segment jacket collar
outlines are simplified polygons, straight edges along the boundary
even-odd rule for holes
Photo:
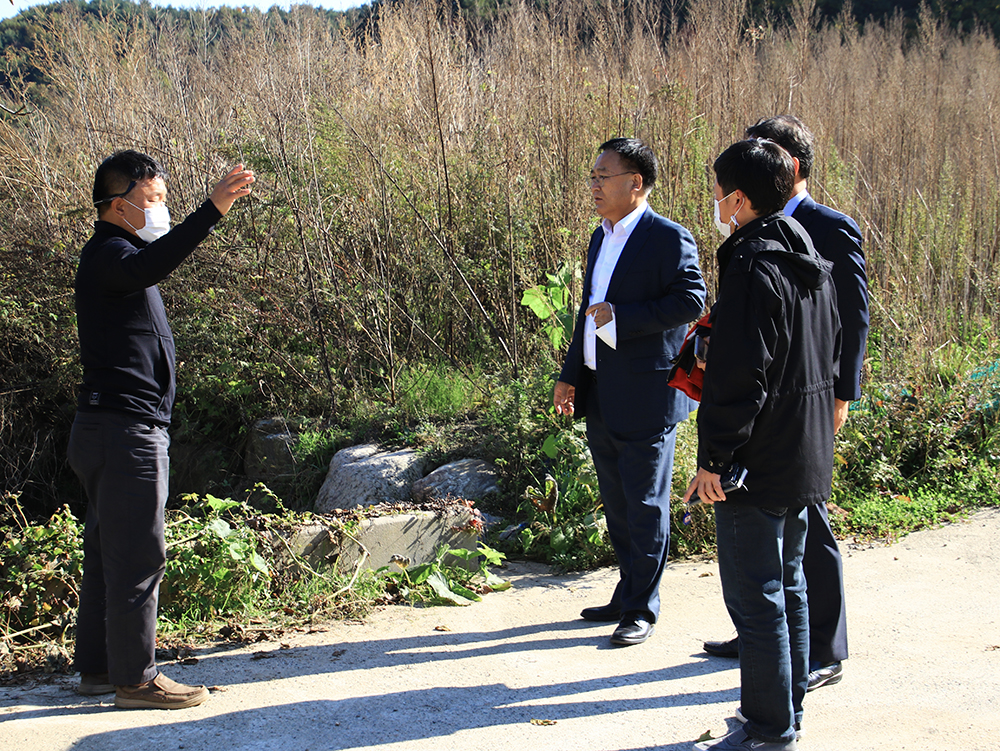
[[[116,237],[124,239],[137,247],[145,247],[147,243],[128,231],[113,223],[98,219],[94,225],[94,233],[103,237]]]

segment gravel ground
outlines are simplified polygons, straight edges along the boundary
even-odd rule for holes
[[[732,635],[714,562],[671,563],[662,582],[663,609],[653,637],[643,645],[616,649],[607,641],[614,624],[591,624],[577,618],[581,607],[606,603],[617,573],[610,569],[562,576],[541,565],[514,563],[504,571],[515,587],[467,608],[386,607],[361,624],[330,623],[309,633],[285,633],[282,642],[199,650],[195,664],[163,664],[163,671],[178,681],[216,686],[207,704],[183,711],[117,710],[107,698],[80,698],[70,676],[30,687],[0,688],[0,749],[4,751],[93,750],[97,751],[264,749],[271,751],[320,751],[364,748],[406,751],[639,751],[685,751],[707,731],[716,737],[735,725],[732,714],[739,702],[737,662],[706,656],[700,642]],[[844,546],[851,655],[842,683],[808,694],[800,748],[806,751],[924,750],[995,751],[1000,720],[1000,508],[942,528],[914,533],[895,545]]]

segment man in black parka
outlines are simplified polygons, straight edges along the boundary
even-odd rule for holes
[[[832,481],[835,400],[834,386],[839,367],[841,336],[830,263],[818,255],[802,225],[781,212],[793,186],[794,165],[788,153],[772,141],[752,139],[732,145],[715,162],[716,223],[727,238],[717,253],[720,281],[698,417],[698,472],[683,500],[688,501],[695,490],[704,501],[715,504],[719,562],[724,598],[740,638],[741,710],[746,725],[724,738],[696,744],[696,750],[760,749],[766,751],[794,751],[808,677],[808,617],[802,559],[807,527],[806,506],[827,501]],[[747,469],[746,490],[725,496],[719,478],[735,461]]]

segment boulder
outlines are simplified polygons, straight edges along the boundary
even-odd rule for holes
[[[425,502],[435,499],[451,498],[471,500],[479,500],[491,493],[499,492],[498,479],[498,471],[494,465],[479,459],[464,459],[441,466],[412,485],[412,493],[414,500]]]
[[[259,420],[251,429],[244,462],[246,475],[252,482],[259,481],[269,482],[279,478],[293,476],[296,471],[296,462],[292,451],[298,439],[297,435],[290,430],[286,421],[279,419]]]
[[[238,472],[241,459],[238,452],[221,443],[209,442],[188,443],[183,436],[172,441],[169,449],[170,461],[170,489],[172,497],[190,493],[202,495],[209,493],[224,493],[229,492],[227,485]]]
[[[386,501],[404,501],[409,499],[412,484],[423,476],[426,460],[423,456],[410,449],[381,453],[377,447],[369,444],[346,448],[338,452],[331,460],[326,480],[320,490],[314,506],[316,513],[324,513],[332,510],[367,506]]]

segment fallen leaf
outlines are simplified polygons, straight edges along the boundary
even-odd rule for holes
[[[195,657],[189,657],[179,661],[179,664],[186,666],[190,666],[198,664],[199,659]]]
[[[555,725],[558,721],[547,719],[531,719],[530,722],[531,724],[539,726],[544,726]]]
[[[274,657],[274,652],[269,652],[259,651],[252,654],[251,660],[269,659]]]
[[[704,572],[699,575],[699,578],[711,577],[715,576],[713,572]]]
[[[338,658],[344,654],[345,654],[347,650],[345,649],[339,649],[333,651],[332,656],[334,658]]]
[[[211,692],[224,692],[228,691],[228,688],[224,686],[215,685],[213,686],[209,686],[208,689]]]
[[[701,735],[695,742],[701,742],[710,740],[713,738],[710,731],[707,731]]]
[[[443,632],[449,632],[453,630],[448,627],[449,626],[442,625],[438,625],[434,627],[435,632],[436,631]]]

